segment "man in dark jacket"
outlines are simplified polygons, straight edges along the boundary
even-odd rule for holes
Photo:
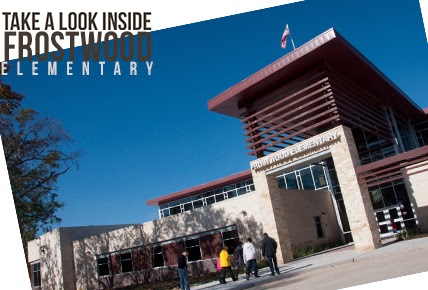
[[[178,256],[178,272],[180,280],[180,286],[181,290],[190,290],[190,287],[188,279],[187,268],[187,262],[186,257],[188,256],[188,252],[186,251],[183,252],[183,253]]]
[[[267,233],[264,233],[263,236],[264,236],[262,242],[262,256],[266,257],[271,271],[271,276],[275,276],[275,270],[278,275],[280,274],[280,273],[277,262],[276,253],[277,248],[277,244],[275,240],[273,238],[269,237]]]

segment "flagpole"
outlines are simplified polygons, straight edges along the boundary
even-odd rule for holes
[[[295,47],[291,32],[291,29],[290,31],[289,27],[287,23],[287,27],[290,33],[290,38],[293,48],[294,51],[295,49]]]
[[[293,48],[294,51],[295,49],[295,47],[293,39],[291,35],[291,32],[290,34],[290,38]]]

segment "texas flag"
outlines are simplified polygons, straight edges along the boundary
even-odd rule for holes
[[[285,49],[286,48],[286,44],[287,36],[290,35],[290,30],[289,32],[288,24],[287,24],[284,31],[281,41],[281,47]]]

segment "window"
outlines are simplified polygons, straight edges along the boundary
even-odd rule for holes
[[[215,199],[213,195],[212,197],[210,197],[206,198],[206,203],[207,205],[214,204],[215,203]]]
[[[324,167],[321,165],[311,164],[311,165],[285,173],[279,176],[277,176],[277,180],[279,188],[293,189],[316,190],[323,189],[328,187],[327,178],[325,174]]]
[[[380,189],[377,188],[373,190],[369,190],[372,203],[374,209],[379,209],[384,207],[384,205],[382,197],[382,193]]]
[[[98,276],[104,276],[109,275],[109,271],[108,258],[106,257],[102,258],[98,258],[97,261],[98,272]]]
[[[124,253],[120,255],[121,264],[122,272],[123,273],[132,272],[133,270],[132,259],[132,255],[129,251],[128,253]]]
[[[417,146],[415,138],[414,129],[408,121],[394,114],[394,116],[396,123],[398,132],[396,133],[400,136],[399,140],[401,140],[403,151],[408,151],[416,148]]]
[[[318,165],[316,165],[312,167],[311,168],[316,188],[319,189],[327,187],[327,182],[323,167]]]
[[[251,192],[255,191],[255,189],[252,178],[248,180],[229,185],[225,187],[219,188],[189,197],[180,199],[175,201],[159,205],[159,214],[160,218],[163,218],[172,215],[178,214],[187,211],[206,206],[245,194]]]
[[[228,199],[232,198],[237,196],[237,191],[235,190],[231,190],[233,191],[228,191],[227,193]]]
[[[224,193],[220,193],[220,194],[215,195],[216,202],[219,202],[224,200]]]
[[[311,172],[310,167],[300,170],[301,185],[302,185],[303,189],[308,190],[314,190],[315,188],[314,181],[312,177],[312,173]]]
[[[163,252],[162,247],[163,246],[155,246],[153,250],[153,267],[160,267],[164,266]]]
[[[289,189],[299,189],[297,180],[295,172],[288,174],[284,175],[284,176],[286,183],[286,187]]]
[[[238,195],[242,195],[247,193],[248,192],[250,191],[246,189],[248,188],[245,186],[243,187],[241,187],[237,189],[237,191]]]
[[[277,180],[277,181],[279,188],[283,188],[286,189],[287,187],[285,181],[284,176],[280,176],[276,178]]]
[[[41,287],[41,276],[40,263],[41,262],[32,264],[33,270],[33,287]]]
[[[233,254],[236,247],[237,247],[239,239],[237,230],[233,230],[231,231],[223,232],[222,234],[224,247],[225,246],[228,246],[229,248],[228,252],[229,254]]]
[[[185,247],[189,254],[188,255],[188,261],[195,261],[202,260],[201,251],[200,249],[199,238],[194,238],[196,239],[190,239],[185,241]]]
[[[354,128],[352,131],[356,145],[359,155],[362,166],[363,165],[395,155],[394,144],[391,142],[374,135],[359,128]],[[387,118],[391,121],[390,117]],[[387,115],[389,114],[387,111]]]
[[[393,207],[401,203],[407,202],[409,201],[408,196],[406,192],[405,186],[402,179],[391,182],[387,181],[383,184],[370,187],[369,190],[374,210],[385,208]]]
[[[168,209],[164,209],[160,211],[161,213],[161,218],[166,217],[170,215],[169,208]]]
[[[176,214],[181,213],[181,209],[179,204],[178,206],[171,207],[170,210],[170,214],[172,215]]]
[[[382,191],[383,199],[386,207],[389,207],[394,205],[398,203],[395,194],[393,186],[382,189]]]
[[[319,238],[323,238],[324,236],[323,230],[322,227],[321,220],[320,216],[315,216],[317,217],[314,217],[315,226],[316,226],[317,237]]]
[[[188,211],[193,209],[192,203],[191,202],[189,203],[184,204],[184,211]]]
[[[193,207],[196,208],[194,209],[199,208],[203,206],[203,204],[202,200],[198,200],[193,202]]]

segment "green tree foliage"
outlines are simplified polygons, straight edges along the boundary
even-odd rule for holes
[[[21,103],[23,96],[13,91],[10,86],[4,85],[0,78],[0,133],[2,141],[20,229],[24,248],[26,252],[27,242],[35,238],[37,233],[50,230],[53,225],[58,223],[62,220],[57,216],[57,211],[65,205],[58,198],[58,178],[69,170],[72,166],[76,166],[79,153],[66,150],[72,142],[70,136],[66,134],[60,125],[46,117],[42,117],[36,110],[22,108]]]

